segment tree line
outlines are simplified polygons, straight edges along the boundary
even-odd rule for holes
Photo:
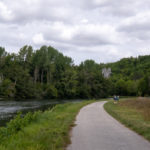
[[[133,57],[128,58],[124,58],[119,61],[113,63],[101,64],[101,68],[106,67],[111,68],[112,73],[111,74],[110,80],[111,84],[111,96],[114,92],[116,95],[131,96],[150,96],[150,55],[147,55],[143,56],[139,56],[135,58]]]
[[[87,60],[83,62],[78,66],[73,64],[73,60],[69,57],[65,56],[53,47],[49,46],[43,46],[39,49],[34,51],[31,46],[25,45],[27,46],[22,47],[17,54],[13,53],[7,53],[4,48],[0,47],[0,97],[17,98],[25,98],[23,99],[32,98],[60,99],[83,98],[94,98],[105,97],[108,95],[107,90],[107,80],[101,75],[100,65],[96,64],[93,60]]]
[[[26,45],[20,49],[18,53],[9,53],[4,50],[6,49],[0,46],[0,97],[3,98],[28,99],[34,98],[51,99],[55,99],[94,98],[101,98],[111,96],[115,94],[119,95],[130,96],[135,96],[139,95],[143,96],[150,95],[150,56],[140,56],[137,58],[124,58],[119,61],[114,63],[100,64],[95,63],[93,60],[87,60],[83,62],[79,65],[75,65],[70,57],[65,56],[53,47],[49,46],[43,46],[37,50],[33,50],[32,46]],[[111,73],[109,78],[105,78],[102,72],[103,68],[111,68]]]

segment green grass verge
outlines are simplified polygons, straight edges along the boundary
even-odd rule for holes
[[[18,117],[13,121],[7,125],[7,128],[1,128],[1,133],[0,150],[63,150],[68,143],[70,142],[69,137],[69,132],[74,123],[75,118],[80,109],[84,106],[95,101],[83,101],[85,102],[74,103],[60,104],[55,106],[52,110],[48,110],[44,112],[40,112],[36,113],[37,114],[33,116],[29,114],[27,115],[30,116],[23,119],[22,119]]]
[[[150,120],[149,119],[145,119],[145,116],[142,110],[137,107],[136,108],[137,102],[140,100],[128,99],[127,102],[124,98],[124,100],[121,100],[118,104],[114,104],[113,101],[110,101],[104,105],[104,109],[111,115],[127,127],[133,130],[144,137],[145,138],[150,141]]]

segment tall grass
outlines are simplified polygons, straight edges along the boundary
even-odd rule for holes
[[[0,144],[1,144],[10,137],[14,134],[20,131],[25,127],[29,125],[31,122],[35,121],[38,116],[41,112],[39,111],[35,112],[34,114],[30,112],[28,113],[27,113],[23,118],[21,113],[18,113],[14,119],[13,119],[8,123],[7,123],[6,127],[1,127],[0,130]]]
[[[107,112],[119,121],[128,127],[135,131],[139,134],[143,136],[150,141],[150,99],[148,98],[136,98],[132,99],[128,98],[130,99],[121,100],[118,104],[114,104],[113,101],[111,101],[105,104],[104,107]]]
[[[129,100],[131,99],[124,101],[123,101],[118,105],[123,106],[129,107],[135,109],[140,112],[141,112],[143,117],[144,117],[145,120],[150,121],[150,98],[135,98],[137,99]]]
[[[74,103],[60,104],[55,106],[52,110],[48,110],[44,112],[39,112],[35,114],[28,114],[24,119],[19,116],[17,116],[15,120],[11,121],[6,128],[4,128],[0,129],[0,130],[4,132],[5,133],[0,133],[1,135],[0,150],[62,150],[65,148],[66,144],[70,142],[69,133],[70,128],[74,125],[74,120],[80,108],[90,103],[95,102],[93,101],[83,101],[85,102]]]

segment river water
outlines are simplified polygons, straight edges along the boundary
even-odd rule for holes
[[[42,111],[47,109],[50,108],[51,108],[57,104],[62,103],[71,102],[68,100],[59,100],[55,101],[51,100],[31,100],[29,101],[0,101],[0,126],[2,126],[6,125],[7,122],[14,117],[17,113],[17,112],[21,112],[20,111],[24,114],[28,112],[33,112],[38,110],[42,110]],[[75,101],[70,101],[72,102],[76,102],[79,100],[73,100]]]

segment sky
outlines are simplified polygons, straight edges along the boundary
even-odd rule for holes
[[[52,46],[73,59],[75,64],[78,64],[87,59],[92,59],[99,63],[113,62],[125,57],[136,57],[139,55],[146,55],[150,54],[150,0],[0,0],[0,46],[5,47],[6,51],[11,52],[18,52],[20,48],[26,45],[31,45],[34,49],[38,49],[43,45]]]

